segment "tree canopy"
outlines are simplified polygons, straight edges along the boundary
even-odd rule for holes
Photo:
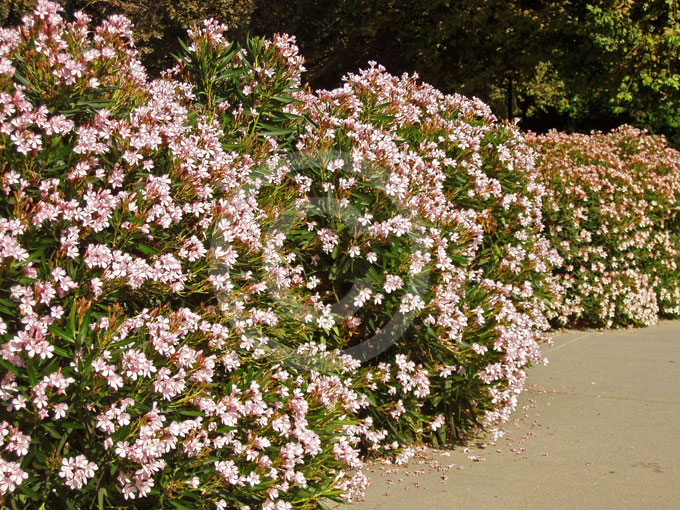
[[[152,71],[160,71],[172,63],[172,54],[179,51],[178,41],[192,24],[211,16],[227,23],[234,39],[242,39],[246,33],[269,36],[279,31],[295,35],[307,62],[306,80],[313,86],[328,88],[338,85],[343,75],[376,60],[393,73],[417,72],[424,80],[448,92],[459,92],[485,100],[499,117],[519,117],[524,127],[540,130],[555,127],[570,130],[608,129],[625,121],[668,136],[673,144],[680,145],[680,77],[677,55],[679,45],[678,0],[378,0],[282,0],[275,2],[258,0],[60,0],[67,12],[86,10],[96,21],[114,12],[124,14],[134,20],[136,39],[146,65]],[[34,4],[34,0],[6,0],[0,8],[0,22],[11,23]]]

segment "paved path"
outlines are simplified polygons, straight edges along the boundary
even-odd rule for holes
[[[396,469],[392,466],[373,465],[368,472],[373,482],[365,501],[344,508],[351,510],[527,510],[580,509],[607,510],[680,510],[680,321],[667,321],[646,329],[608,331],[576,331],[556,334],[553,347],[543,349],[551,364],[530,369],[527,388],[512,421],[506,425],[507,436],[496,441],[448,451],[426,451],[406,468]]]

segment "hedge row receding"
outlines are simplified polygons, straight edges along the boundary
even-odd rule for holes
[[[498,123],[485,105],[459,96],[447,96],[409,76],[394,78],[377,66],[347,78],[344,88],[315,92],[300,87],[301,60],[291,38],[252,39],[242,48],[223,40],[224,27],[213,20],[191,31],[189,44],[176,67],[150,82],[137,59],[127,19],[115,15],[91,32],[85,15],[66,23],[55,3],[41,1],[20,27],[0,31],[0,401],[0,498],[8,508],[27,508],[323,508],[326,500],[350,500],[363,492],[362,456],[368,451],[394,452],[397,463],[408,459],[414,439],[439,443],[501,424],[515,406],[529,363],[542,361],[538,345],[548,327],[545,310],[551,266],[560,260],[542,235],[541,200],[543,189],[533,176],[533,155],[514,124]]]
[[[559,324],[609,326],[617,325],[651,325],[661,317],[671,318],[680,316],[680,277],[678,271],[680,263],[680,152],[669,147],[663,137],[653,136],[629,126],[623,126],[608,134],[596,133],[589,135],[552,132],[545,135],[530,135],[527,139],[537,152],[537,176],[548,192],[543,203],[544,219],[551,242],[565,262],[555,273],[560,292],[551,309],[551,315]]]
[[[372,450],[405,463],[415,440],[437,445],[503,424],[516,405],[528,365],[542,361],[539,347],[552,317],[558,324],[645,325],[680,314],[680,289],[677,272],[680,244],[680,155],[659,138],[626,126],[606,135],[521,135],[515,125],[498,122],[485,104],[456,95],[445,95],[411,76],[393,77],[377,64],[347,77],[341,89],[314,92],[299,85],[303,62],[290,36],[249,40],[243,48],[224,39],[225,27],[211,19],[193,30],[176,66],[151,82],[138,61],[127,19],[115,15],[91,32],[84,14],[66,22],[55,3],[41,1],[20,27],[0,30],[0,502],[11,508],[265,508],[323,508],[327,500],[350,501],[363,493],[362,458]]]

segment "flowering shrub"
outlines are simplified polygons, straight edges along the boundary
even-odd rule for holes
[[[191,86],[168,75],[149,84],[135,57],[127,19],[113,16],[90,34],[82,14],[72,24],[62,21],[56,4],[42,1],[19,29],[4,29],[0,35],[1,169],[0,257],[1,415],[0,498],[14,508],[121,508],[231,508],[248,504],[277,509],[310,506],[321,497],[350,497],[365,484],[362,473],[344,474],[361,467],[352,417],[366,403],[343,375],[299,372],[265,357],[266,336],[245,337],[246,323],[273,323],[266,310],[242,309],[237,321],[230,322],[218,306],[213,288],[231,286],[229,279],[269,250],[264,229],[268,216],[255,199],[261,179],[256,170],[280,152],[276,139],[255,127],[268,108],[266,99],[296,85],[298,70],[286,55],[288,42],[251,43],[250,51],[223,45],[233,64],[229,75],[247,83],[257,60],[268,80],[253,102],[201,106]],[[222,28],[210,23],[191,34],[194,53],[216,38]],[[233,244],[222,251],[210,251],[209,231],[215,225]],[[231,268],[222,275],[212,270],[215,265]],[[242,289],[234,288],[230,297],[236,302]]]
[[[538,153],[537,175],[548,191],[544,204],[544,217],[552,243],[564,260],[564,266],[555,273],[563,295],[553,303],[552,314],[559,324],[588,324],[609,327],[613,325],[651,325],[660,317],[677,317],[680,313],[680,280],[678,273],[680,254],[680,154],[667,146],[665,139],[628,126],[623,126],[608,134],[596,133],[588,135],[551,132],[545,136],[531,135],[528,140]]]
[[[445,95],[411,77],[393,78],[376,66],[348,78],[344,88],[316,93],[300,89],[301,58],[289,36],[250,41],[242,48],[223,39],[224,26],[211,20],[189,32],[190,42],[177,66],[150,82],[136,59],[128,21],[115,15],[90,34],[85,15],[65,23],[56,4],[42,0],[21,27],[0,32],[0,401],[0,498],[14,508],[166,508],[318,508],[326,498],[350,500],[364,489],[360,450],[398,451],[398,463],[412,452],[399,444],[417,438],[439,440],[502,423],[516,404],[527,364],[541,360],[538,344],[547,328],[543,306],[549,265],[558,260],[541,234],[541,187],[532,179],[532,156],[514,125],[498,123],[483,103]]]
[[[356,376],[367,380],[372,422],[390,430],[390,437],[402,440],[412,437],[445,441],[447,431],[457,435],[503,423],[514,406],[524,380],[524,366],[541,360],[538,344],[548,326],[544,317],[542,298],[547,297],[546,278],[552,264],[560,261],[541,234],[541,189],[531,177],[532,155],[515,126],[497,122],[486,105],[457,95],[449,97],[409,76],[395,78],[374,64],[370,69],[347,76],[345,87],[312,95],[297,94],[302,102],[289,110],[310,115],[314,127],[301,134],[297,147],[304,159],[295,175],[300,188],[286,243],[303,263],[309,294],[308,300],[312,309],[342,312],[335,323],[329,313],[322,341],[359,359],[373,361]]]

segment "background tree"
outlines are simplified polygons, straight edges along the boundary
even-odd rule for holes
[[[569,109],[570,116],[577,118],[588,118],[603,112],[615,118],[667,135],[676,146],[680,143],[680,68],[678,58],[680,46],[680,29],[677,0],[599,0],[590,2],[576,12],[572,12],[569,21],[578,43],[572,54],[562,53],[556,56],[555,61],[575,100]]]
[[[573,38],[564,30],[573,28],[562,1],[509,0],[377,0],[373,2],[306,0],[299,2],[279,2],[274,11],[266,1],[257,0],[252,28],[262,35],[284,30],[296,34],[303,54],[308,60],[308,79],[313,86],[334,87],[344,73],[366,65],[368,60],[377,60],[393,73],[418,72],[423,79],[442,89],[476,96],[489,103],[500,117],[518,116],[525,118],[538,111],[557,110],[564,107],[564,84],[556,75],[553,57]]]
[[[586,131],[594,129],[607,130],[625,122],[667,135],[675,146],[680,146],[680,74],[677,57],[680,41],[677,0],[374,0],[368,3],[363,0],[216,0],[209,2],[195,0],[60,0],[68,13],[81,8],[98,21],[110,13],[123,13],[135,22],[135,35],[144,63],[153,74],[173,63],[171,55],[179,51],[178,41],[192,24],[210,16],[228,23],[232,39],[242,39],[247,32],[268,36],[280,31],[295,35],[307,63],[306,80],[315,88],[331,88],[340,84],[342,75],[366,66],[371,59],[383,64],[391,73],[416,72],[426,81],[447,92],[458,92],[487,101],[498,117],[519,117],[524,128],[543,131],[549,128]],[[35,0],[5,0],[0,3],[0,20],[5,24],[16,22]]]
[[[3,0],[0,4],[0,23],[2,26],[15,25],[18,23],[22,15],[30,11],[33,7],[35,3],[35,0]]]

